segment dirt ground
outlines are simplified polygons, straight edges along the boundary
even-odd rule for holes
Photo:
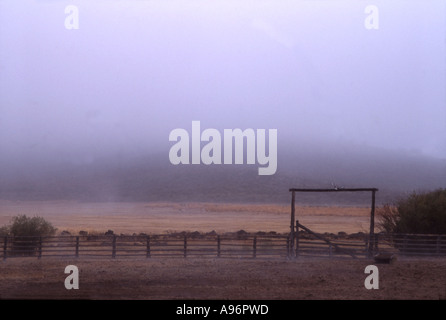
[[[367,265],[374,264],[374,260],[314,259],[301,258],[296,260],[278,259],[273,260],[255,259],[213,259],[175,258],[128,260],[124,259],[110,259],[98,260],[82,258],[74,259],[36,258],[13,258],[0,262],[0,299],[99,299],[192,300],[218,300],[222,299],[239,300],[308,300],[369,300],[426,299],[431,300],[446,299],[446,259],[399,259],[392,264],[375,264],[379,271],[379,289],[365,289],[364,282],[368,275],[364,272]],[[77,265],[79,272],[79,289],[66,290],[64,283],[65,279],[68,275],[64,272],[66,265]]]

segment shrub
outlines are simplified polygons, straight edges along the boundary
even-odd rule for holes
[[[399,233],[438,234],[442,234],[446,233],[446,189],[438,189],[430,192],[420,193],[413,192],[406,198],[398,200],[394,205],[385,205],[377,210],[377,214],[380,218],[379,227],[386,232]]]
[[[396,226],[399,220],[399,213],[397,207],[393,205],[389,204],[385,204],[382,208],[377,208],[377,216],[379,217],[378,228],[383,231],[387,233],[391,233],[396,232]]]
[[[30,218],[25,215],[18,215],[20,216],[13,217],[10,225],[0,228],[0,234],[12,237],[12,254],[17,255],[31,255],[35,252],[38,245],[40,237],[52,235],[58,230],[52,226],[52,224],[41,217],[34,217]]]
[[[12,218],[12,223],[9,227],[9,234],[15,237],[20,236],[37,236],[35,237],[52,235],[56,232],[56,228],[53,227],[51,223],[47,221],[43,218],[38,216],[30,218],[25,215],[20,215]]]

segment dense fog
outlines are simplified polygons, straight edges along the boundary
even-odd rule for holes
[[[0,199],[76,199],[94,201],[206,200],[211,201],[288,201],[288,187],[330,187],[334,184],[349,187],[379,187],[382,202],[404,192],[446,187],[446,51],[445,2],[378,1],[370,8],[365,2],[284,1],[10,1],[2,0],[0,6]],[[200,121],[202,130],[209,128],[222,133],[226,129],[277,129],[277,170],[271,176],[258,176],[257,164],[173,165],[169,160],[169,151],[176,142],[168,140],[172,130],[180,128],[192,134],[192,121]]]

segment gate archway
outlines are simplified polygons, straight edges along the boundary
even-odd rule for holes
[[[290,255],[293,255],[295,253],[296,245],[296,224],[295,209],[296,193],[299,192],[371,192],[371,204],[370,223],[369,236],[368,249],[368,253],[369,257],[373,255],[373,253],[375,246],[374,220],[375,212],[375,197],[378,190],[377,188],[338,188],[336,187],[332,189],[311,189],[303,188],[305,189],[294,188],[288,189],[292,193],[291,206],[291,212],[290,233],[290,237],[291,243],[290,248]]]

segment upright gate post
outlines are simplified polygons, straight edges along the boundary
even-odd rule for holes
[[[295,192],[296,191],[292,190],[291,209],[291,214],[290,233],[290,246],[288,255],[291,257],[292,256],[294,256],[295,244],[294,246],[295,238],[295,224],[294,226],[295,220]]]
[[[373,255],[374,248],[375,242],[374,229],[374,225],[375,205],[375,190],[372,190],[372,197],[371,214],[370,223],[369,242],[369,257],[372,257]]]
[[[75,257],[78,258],[79,256],[79,236],[76,236],[75,252]]]
[[[295,256],[298,257],[299,243],[299,223],[297,219],[296,221],[296,225],[295,229],[296,227],[295,237],[296,241],[294,242],[296,242],[295,247]]]

